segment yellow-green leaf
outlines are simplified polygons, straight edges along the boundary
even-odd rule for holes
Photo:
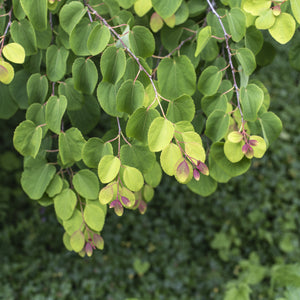
[[[293,36],[295,32],[296,27],[296,23],[294,19],[290,14],[286,13],[281,13],[276,19],[274,24],[269,30],[269,32],[274,39],[278,42],[282,44],[285,44],[290,41]]]
[[[13,80],[14,76],[14,68],[8,63],[4,61],[0,61],[0,82],[5,83],[3,84],[8,84]]]
[[[5,45],[3,49],[3,55],[10,61],[14,63],[21,64],[24,62],[25,58],[25,51],[22,45],[21,45],[17,43],[11,43],[6,45]]]

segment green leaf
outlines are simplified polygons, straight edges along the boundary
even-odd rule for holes
[[[201,99],[201,107],[204,113],[208,116],[215,110],[220,110],[226,112],[227,108],[227,105],[228,101],[226,96],[227,95],[218,93],[212,96],[206,96]]]
[[[200,175],[200,179],[201,180],[197,181],[194,179],[191,180],[187,185],[188,187],[192,192],[197,194],[203,197],[206,197],[212,194],[216,191],[217,187],[217,182],[210,177],[211,176]]]
[[[29,79],[30,75],[26,70],[22,69],[22,70],[16,72],[13,81],[10,83],[9,88],[10,95],[11,95],[14,101],[8,101],[8,104],[4,107],[8,108],[11,104],[11,106],[14,105],[14,102],[17,103],[20,109],[27,109],[28,107],[28,98],[27,91],[26,87],[28,79]],[[5,97],[1,94],[0,99],[5,99]],[[0,108],[0,111],[4,112],[4,108]],[[1,92],[1,87],[0,89],[0,94]],[[8,100],[8,96],[6,97]]]
[[[80,160],[81,160],[82,156],[81,155],[81,151],[85,143],[85,141],[80,131],[76,128],[70,128],[65,132],[61,132],[59,135],[59,152],[61,160],[64,165],[71,164],[72,164]]]
[[[181,55],[182,56],[171,58],[166,58],[162,60],[159,64],[157,72],[159,89],[160,89],[162,96],[170,100],[176,99],[184,94],[191,96],[194,94],[196,86],[196,76],[193,64],[191,62],[187,56]]]
[[[63,181],[60,175],[58,174],[56,174],[51,181],[48,186],[46,190],[46,192],[50,198],[52,198],[61,192],[63,188]]]
[[[23,47],[20,44],[16,43],[9,43],[4,46],[2,52],[5,57],[5,58],[14,63],[20,64],[24,63],[25,57],[25,51]]]
[[[226,134],[228,130],[230,121],[229,119],[229,115],[223,111],[219,110],[215,110],[209,115],[207,120],[205,133],[213,142],[220,141]]]
[[[0,82],[4,83],[5,84],[10,84],[14,77],[14,69],[11,64],[2,60],[0,62]]]
[[[197,133],[193,131],[185,131],[187,132],[182,132],[181,135],[185,152],[190,158],[196,164],[199,159],[202,162],[204,162],[206,158],[206,154],[202,144],[202,142],[201,138],[198,133]]]
[[[87,10],[87,7],[84,7],[84,6],[81,2],[77,1],[73,1],[69,3],[64,5],[60,11],[59,15],[60,25],[64,30],[66,32],[70,35],[71,33],[75,27],[80,21],[85,14]]]
[[[55,174],[56,170],[54,166],[49,164],[44,160],[28,158],[24,166],[24,171],[21,177],[21,183],[22,187],[25,192],[31,199],[36,200],[40,199],[43,195]]]
[[[245,36],[246,30],[246,17],[242,10],[240,8],[236,7],[230,10],[227,14],[227,19],[230,31],[231,36],[233,40],[233,41],[238,42]]]
[[[163,19],[155,12],[156,13],[153,13],[150,20],[150,24],[149,24],[152,31],[156,33],[157,32],[163,27],[164,23]]]
[[[58,92],[60,96],[62,95],[66,97],[68,102],[67,109],[68,111],[81,110],[84,103],[84,97],[81,92],[75,89],[74,86],[73,78],[68,78],[67,80],[59,85]]]
[[[70,240],[70,245],[75,252],[79,252],[84,248],[85,242],[85,238],[83,233],[79,230],[77,230],[71,235]]]
[[[282,13],[278,16],[277,16],[274,24],[270,29],[269,27],[269,32],[274,39],[281,44],[285,44],[290,41],[293,36],[295,32],[296,27],[296,23],[294,19],[290,14],[286,13]]]
[[[300,5],[299,1],[295,0],[290,0],[290,4],[291,6],[292,12],[297,22],[300,24]]]
[[[99,181],[96,175],[91,171],[87,169],[83,169],[74,175],[72,182],[73,182],[74,187],[78,194],[87,199],[96,199],[98,198],[99,190]]]
[[[156,160],[153,166],[148,172],[144,173],[144,176],[145,182],[154,188],[158,186],[161,180],[162,176],[162,170],[159,163]]]
[[[101,139],[94,137],[88,140],[83,147],[82,152],[82,158],[84,162],[88,167],[93,168],[97,168],[100,160],[104,155],[112,155],[113,153],[113,149],[111,144],[109,143],[104,143]]]
[[[172,176],[174,175],[176,170],[175,168],[176,164],[182,157],[182,153],[179,147],[173,143],[171,143],[166,147],[165,147],[161,153],[160,158],[160,163],[163,170],[167,175]]]
[[[177,10],[180,6],[182,2],[182,0],[167,0],[163,1],[159,0],[152,0],[152,5],[155,11],[164,19],[171,17]]]
[[[48,81],[46,77],[38,73],[36,73],[31,75],[27,82],[27,90],[28,100],[29,104],[36,103],[44,103],[48,92]]]
[[[172,123],[168,120],[163,118],[164,117],[157,117],[151,124],[148,133],[148,143],[150,151],[155,152],[161,151],[163,149],[170,143],[173,137],[174,131],[174,127]]]
[[[13,12],[14,16],[19,20],[24,19],[25,17],[25,13],[21,5],[20,0],[13,0],[12,2]],[[1,33],[1,29],[0,31]]]
[[[29,156],[36,157],[39,151],[41,143],[42,137],[42,128],[38,126],[38,127],[31,121],[30,120],[26,120],[19,124],[14,133],[13,141],[15,149],[21,154],[24,156]]]
[[[142,107],[138,109],[130,116],[130,117],[127,123],[126,129],[126,133],[128,137],[133,137],[147,145],[148,139],[148,133],[150,126],[154,119],[155,119],[160,116],[159,115],[158,111],[154,109],[151,109],[147,110],[146,108]]]
[[[144,16],[152,7],[152,5],[151,0],[136,0],[136,2],[134,4],[134,9],[137,15],[140,17]]]
[[[89,19],[87,18],[83,18],[76,26],[72,31],[70,35],[70,46],[73,52],[78,56],[86,56],[90,55],[89,48],[88,50],[87,44],[89,36],[96,25],[96,22],[90,23]]]
[[[274,24],[276,19],[273,13],[273,10],[271,9],[269,9],[265,11],[257,18],[256,17],[255,24],[256,28],[259,29],[263,30],[271,28]]]
[[[123,76],[125,72],[126,64],[126,59],[125,54],[123,49],[111,46],[106,49],[102,55],[100,63],[100,67],[103,78],[103,81],[105,81],[109,82],[113,84],[118,82]]]
[[[126,65],[126,69],[125,73],[123,77],[124,80],[130,79],[135,80],[137,76],[138,72],[139,73],[138,80],[144,85],[144,88],[148,87],[150,84],[153,91],[153,86],[152,86],[148,76],[143,72],[139,72],[139,66],[133,58],[129,57],[127,60]],[[145,69],[150,75],[152,71],[146,62],[143,58],[139,57],[139,62]]]
[[[98,74],[97,69],[95,65],[92,60],[83,58],[77,58],[74,62],[72,66],[72,72],[74,83],[74,87],[78,90],[82,91],[82,92],[87,94],[91,94],[93,93],[95,88],[98,81]]]
[[[105,26],[98,23],[97,24],[92,30],[89,35],[87,42],[87,47],[90,53],[94,56],[102,52],[106,47],[109,42],[111,35],[109,29]]]
[[[122,83],[122,84],[117,94],[117,107],[118,111],[123,112],[127,112],[125,113],[131,114],[137,109],[143,105],[144,97],[144,88],[143,84],[139,81],[138,80],[134,81],[130,79]]]
[[[197,45],[195,53],[195,57],[197,57],[201,52],[207,44],[209,40],[210,39],[212,34],[211,30],[211,26],[207,26],[203,28],[199,31],[199,32],[197,36]]]
[[[101,231],[104,225],[105,219],[105,215],[102,209],[99,207],[93,204],[87,204],[84,210],[84,219],[87,225],[93,230],[97,231],[97,232]]]
[[[115,199],[117,195],[117,192],[118,186],[117,182],[112,182],[100,190],[99,197],[99,201],[101,205],[105,205],[109,203]]]
[[[265,140],[261,137],[259,136],[254,135],[250,136],[249,140],[256,141],[256,145],[252,146],[254,154],[254,157],[259,158],[263,157],[264,153],[265,154],[267,147]]]
[[[134,192],[136,192],[140,190],[143,187],[144,181],[142,173],[137,169],[133,167],[128,166],[124,166],[124,170],[122,174],[124,184],[125,184],[128,189]]]
[[[263,37],[262,32],[257,29],[253,26],[249,26],[251,27],[247,28],[245,39],[245,46],[251,50],[255,55],[259,53],[259,52],[262,48],[263,44]]]
[[[258,16],[262,14],[262,13],[270,8],[272,1],[262,0],[264,1],[249,0],[245,0],[243,4],[243,8],[246,12],[250,13],[255,16]]]
[[[259,119],[263,134],[265,140],[267,145],[268,146],[277,139],[282,129],[282,123],[280,119],[272,112],[265,112]]]
[[[230,178],[241,175],[246,172],[249,168],[251,164],[251,160],[244,157],[241,161],[237,163],[233,163],[229,161],[226,157],[224,153],[224,143],[217,142],[212,144],[211,149],[210,147],[209,164],[210,176],[218,182],[223,182],[223,183],[227,182]]]
[[[245,75],[249,76],[253,73],[256,68],[256,64],[255,57],[253,53],[250,49],[246,48],[239,48],[236,53],[236,56],[245,74]]]
[[[145,57],[143,58],[149,57],[153,55],[155,50],[155,41],[153,36],[149,29],[143,26],[134,26],[130,32],[129,31],[129,36],[130,48],[136,56]]]
[[[198,88],[200,92],[206,96],[211,96],[217,93],[218,90],[220,86],[222,79],[222,72],[215,66],[209,66],[202,72],[199,78],[198,84]]]
[[[63,191],[54,198],[54,204],[55,212],[58,217],[63,220],[68,220],[72,215],[75,209],[77,202],[76,194],[75,194],[73,190],[69,189],[64,189]]]
[[[26,56],[29,56],[37,53],[37,44],[35,32],[33,27],[31,23],[26,19],[23,19],[19,21],[13,21],[10,28],[10,33],[14,42],[15,42],[23,46]]]
[[[26,114],[26,119],[32,121],[36,126],[40,125],[44,125],[42,127],[42,137],[44,137],[48,129],[48,126],[44,123],[46,123],[45,118],[45,106],[38,103],[34,103],[27,109]]]
[[[189,17],[189,10],[188,5],[187,3],[183,1],[181,5],[177,11],[176,10],[175,17],[175,25],[180,25],[186,22]]]
[[[51,81],[55,82],[60,80],[66,75],[67,60],[70,52],[63,47],[58,48],[57,46],[53,44],[48,49],[47,47],[46,56],[46,70],[47,76]]]
[[[100,119],[100,106],[96,98],[92,95],[85,95],[84,100],[83,107],[79,110],[68,110],[68,115],[70,120],[73,127],[77,127],[83,134],[86,134],[90,132],[98,123]]]
[[[170,101],[168,107],[166,117],[172,122],[187,121],[191,121],[194,119],[195,111],[195,105],[193,100],[190,96],[184,95],[172,101]]]
[[[117,110],[117,87],[112,83],[104,81],[100,82],[97,88],[97,97],[100,105],[103,110],[109,115],[116,117],[122,117],[123,113]]]
[[[120,169],[121,163],[119,158],[115,156],[111,155],[106,155],[101,158],[101,159],[98,166],[98,174],[99,178],[102,183],[108,183],[112,181],[118,174]]]
[[[57,96],[51,96],[47,102],[46,107],[45,115],[46,119],[46,122],[50,130],[51,130],[55,133],[59,134],[61,130],[61,124],[62,118],[66,110],[67,106],[67,99],[63,95],[58,98]]]
[[[242,152],[242,148],[244,144],[243,140],[237,143],[234,143],[228,140],[226,140],[224,146],[224,152],[227,159],[233,163],[239,162],[244,157],[244,153]]]
[[[81,212],[77,209],[75,209],[73,214],[72,217],[67,220],[64,220],[63,222],[63,226],[66,231],[69,235],[71,235],[75,232],[80,230],[82,226],[83,222],[83,218]]]
[[[8,86],[0,82],[0,119],[8,119],[14,115],[18,109],[18,106],[14,100],[13,96],[15,95],[10,92],[10,88],[11,84]]]
[[[134,145],[134,144],[130,146],[126,144],[121,147],[120,153],[120,157],[122,165],[125,165],[137,168],[138,169],[143,173],[148,171],[151,170],[156,160],[155,154],[154,153],[149,151],[148,147],[138,145]]]
[[[264,98],[264,94],[263,92],[257,85],[253,84],[249,84],[246,88],[243,87],[241,88],[240,99],[245,120],[254,122],[257,118],[257,114],[263,103]]]
[[[47,29],[42,31],[39,31],[35,29],[36,38],[37,42],[37,48],[42,49],[47,49],[49,46],[52,40],[52,30],[50,24],[48,24]]]
[[[31,23],[35,28],[37,30],[41,31],[46,30],[47,26],[47,18],[48,6],[47,8],[48,1],[46,0],[20,0],[20,2],[24,11],[28,17]]]

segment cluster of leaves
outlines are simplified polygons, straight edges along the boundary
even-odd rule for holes
[[[0,167],[2,199],[1,213],[6,217],[1,217],[0,251],[3,258],[1,271],[0,289],[5,299],[79,299],[95,299],[99,298],[121,300],[133,297],[137,299],[205,299],[224,300],[225,294],[228,299],[299,299],[299,268],[296,264],[299,260],[299,180],[300,176],[299,153],[300,138],[298,73],[290,69],[287,63],[287,51],[279,53],[272,65],[258,71],[258,77],[268,88],[272,88],[272,108],[280,117],[284,125],[284,130],[263,159],[255,161],[247,176],[232,179],[230,184],[220,186],[214,195],[204,198],[193,195],[185,187],[165,178],[158,188],[157,200],[151,204],[151,209],[143,216],[133,213],[126,213],[121,219],[109,213],[103,236],[107,245],[102,253],[96,253],[90,260],[82,260],[61,248],[61,241],[56,238],[63,231],[56,223],[52,207],[37,210],[38,202],[26,202],[26,197],[17,190],[15,178],[21,170],[21,158],[7,153],[12,150],[10,138],[16,125],[24,116],[19,112],[13,119],[1,122]],[[147,266],[150,262],[150,269],[142,275]]]
[[[13,139],[15,148],[25,157],[21,185],[28,196],[44,206],[53,205],[58,219],[65,229],[64,242],[68,249],[91,256],[94,248],[103,249],[102,231],[108,207],[113,208],[117,215],[122,215],[125,209],[139,209],[142,214],[154,195],[154,188],[159,185],[163,171],[187,186],[198,195],[208,196],[216,190],[218,182],[224,183],[248,170],[253,157],[262,157],[269,146],[278,136],[282,127],[280,119],[269,110],[270,98],[267,90],[261,81],[248,79],[258,65],[266,64],[269,48],[259,29],[268,29],[275,40],[284,44],[293,37],[296,26],[293,16],[299,21],[299,6],[296,1],[268,1],[248,0],[204,2],[177,0],[167,4],[163,1],[151,0],[92,0],[88,1],[56,0],[15,0],[0,2],[1,61],[0,66],[0,118],[10,118],[19,109],[26,110],[26,119],[16,128]],[[114,121],[101,137],[92,136],[93,129],[101,125],[105,128],[110,116]],[[11,64],[4,60],[2,54]]]

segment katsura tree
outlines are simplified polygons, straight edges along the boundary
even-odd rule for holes
[[[268,41],[270,35],[278,44],[285,44],[293,38],[300,19],[300,6],[298,0],[187,0],[0,0],[0,118],[7,119],[13,117],[17,110],[25,111],[25,119],[15,129],[13,140],[14,147],[24,158],[24,170],[21,177],[21,185],[28,197],[39,202],[43,206],[53,205],[58,220],[65,230],[63,240],[67,249],[90,256],[96,248],[101,249],[105,246],[101,234],[108,209],[121,216],[125,209],[146,212],[148,202],[154,198],[154,189],[159,185],[163,173],[175,177],[177,181],[201,196],[208,196],[216,190],[218,183],[227,183],[233,177],[241,175],[249,169],[253,158],[261,158],[269,146],[278,136],[282,127],[281,121],[274,113],[269,111],[270,95],[262,82],[251,78],[256,69],[272,62],[277,50]],[[295,68],[300,69],[299,41],[295,40],[290,52],[290,61]]]

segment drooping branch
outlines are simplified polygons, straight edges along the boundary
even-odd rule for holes
[[[121,43],[123,47],[131,57],[135,60],[139,67],[139,70],[144,72],[149,79],[154,91],[155,95],[155,99],[160,107],[163,117],[166,118],[166,116],[159,100],[160,96],[158,92],[151,74],[149,74],[145,68],[144,68],[140,62],[138,57],[129,49],[123,41],[121,37],[112,26],[109,25],[105,18],[98,14],[98,12],[92,8],[89,4],[87,4],[88,10],[89,8],[90,13],[94,14],[110,31],[117,39]]]
[[[218,19],[221,26],[222,30],[223,31],[226,45],[226,48],[228,55],[229,64],[231,69],[233,80],[234,87],[236,95],[237,101],[237,105],[241,116],[242,124],[244,124],[244,120],[243,113],[241,108],[240,99],[240,95],[239,88],[237,84],[236,76],[236,71],[234,67],[232,59],[232,55],[231,50],[229,44],[229,40],[231,37],[227,32],[223,23],[221,17],[217,12],[214,7],[214,5],[211,0],[206,0],[212,12]]]

